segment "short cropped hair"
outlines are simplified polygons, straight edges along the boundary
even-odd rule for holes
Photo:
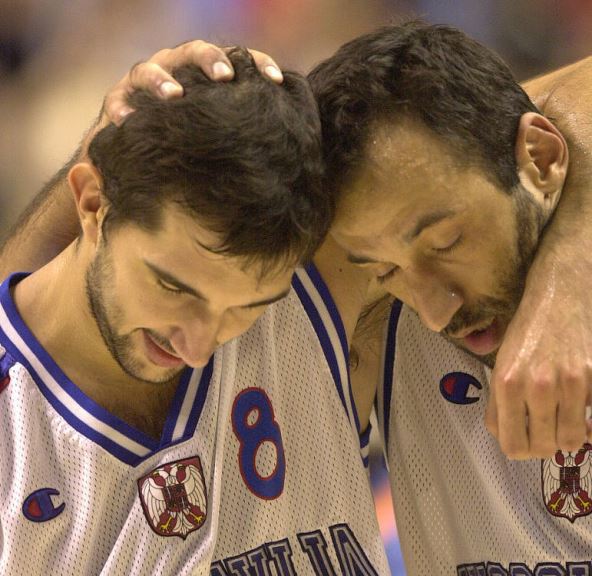
[[[318,111],[307,80],[295,73],[285,72],[283,84],[277,85],[262,76],[246,49],[235,49],[228,54],[235,70],[235,78],[229,82],[212,82],[195,66],[182,67],[174,75],[184,88],[184,97],[165,102],[142,90],[130,96],[130,104],[135,110],[120,127],[110,125],[97,134],[90,145],[89,157],[103,178],[103,192],[109,206],[104,223],[104,231],[122,223],[133,223],[149,231],[157,230],[162,223],[162,208],[172,201],[221,238],[217,252],[263,265],[264,271],[298,263],[310,257],[325,235],[332,217],[332,200],[322,187],[323,166]]]
[[[322,123],[327,182],[336,194],[364,159],[365,147],[372,132],[379,123],[396,123],[402,116],[418,120],[447,142],[463,164],[482,166],[490,178],[509,193],[518,182],[514,148],[520,118],[525,112],[537,110],[502,60],[492,52],[456,29],[414,21],[398,26],[388,26],[349,42],[311,72],[309,79],[318,104]]]

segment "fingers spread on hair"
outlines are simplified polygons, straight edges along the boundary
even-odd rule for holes
[[[146,90],[163,99],[178,97],[183,96],[183,88],[171,75],[164,67],[154,61],[140,62],[132,68],[129,73],[130,83],[128,87],[128,93],[140,89]]]
[[[271,57],[264,53],[255,50],[249,49],[249,51],[253,57],[258,68],[261,73],[280,85],[283,81],[283,75],[278,65]]]
[[[199,67],[210,79],[218,81],[224,81],[231,80],[234,75],[234,71],[230,62],[223,49],[212,44],[200,40],[196,40],[181,44],[175,48],[161,51],[154,56],[152,60],[170,71],[172,71],[181,66],[189,64],[193,64]]]

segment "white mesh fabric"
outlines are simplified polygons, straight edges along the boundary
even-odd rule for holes
[[[485,429],[484,419],[488,390],[488,372],[482,364],[423,326],[413,312],[403,306],[397,329],[393,383],[388,426],[388,453],[392,489],[402,549],[409,576],[440,575],[471,575],[592,574],[592,514],[570,519],[551,515],[544,503],[541,461],[510,461],[501,452],[496,441]],[[473,376],[483,387],[470,386],[467,396],[479,398],[477,402],[461,404],[448,401],[440,391],[442,377],[455,372],[461,372]]]
[[[250,491],[241,474],[238,457],[239,441],[235,433],[227,434],[224,468],[224,486],[220,514],[220,529],[214,558],[227,561],[223,565],[230,575],[228,560],[272,542],[287,540],[293,553],[292,559],[297,575],[320,574],[300,545],[298,534],[320,531],[327,544],[327,552],[336,575],[342,573],[331,535],[331,526],[347,523],[373,568],[344,569],[344,574],[389,574],[375,514],[367,476],[361,460],[359,438],[344,409],[318,339],[296,295],[293,291],[284,302],[269,309],[251,330],[237,341],[237,353],[240,372],[235,379],[235,395],[252,387],[264,389],[272,404],[275,417],[281,431],[286,463],[285,485],[282,494],[274,500],[264,500]],[[273,468],[277,453],[268,447],[260,463],[265,471]],[[241,534],[234,529],[238,523],[243,527]],[[270,457],[273,462],[262,462]]]

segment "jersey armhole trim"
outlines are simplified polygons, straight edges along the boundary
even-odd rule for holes
[[[377,396],[377,414],[379,417],[379,426],[382,437],[385,454],[388,453],[390,415],[392,396],[397,329],[402,307],[402,302],[397,300],[393,304],[391,310],[385,336],[385,343],[383,357],[384,361],[382,375],[382,381],[379,386]]]
[[[331,372],[337,391],[355,434],[359,439],[360,433],[360,424],[353,397],[349,371],[349,350],[344,326],[336,305],[329,290],[313,263],[296,270],[293,281],[293,286],[314,328]]]

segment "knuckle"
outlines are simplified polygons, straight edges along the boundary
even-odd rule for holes
[[[154,62],[142,62],[135,66],[130,73],[130,76],[132,80],[132,86],[137,88],[154,86],[165,72],[160,65]]]
[[[191,51],[197,50],[203,47],[207,46],[212,44],[200,39],[188,41],[182,43],[178,45],[178,48]]]
[[[522,390],[522,380],[515,372],[512,372],[499,375],[496,384],[496,392],[504,396],[514,396]]]
[[[192,56],[197,63],[207,62],[224,57],[224,52],[216,46],[212,44],[201,41],[197,43],[190,43],[189,48]]]
[[[147,61],[141,60],[136,62],[131,66],[131,67],[128,73],[128,76],[132,76],[142,70],[148,63]]]
[[[173,50],[168,48],[164,48],[155,53],[147,62],[154,62],[159,64],[164,63],[169,59]]]
[[[584,368],[571,367],[564,369],[561,373],[561,382],[571,387],[576,386],[579,384],[584,385],[586,378],[586,374]]]
[[[145,62],[140,64],[137,68],[142,74],[147,76],[152,75],[161,71],[162,71],[162,67],[158,63],[154,62]]]
[[[555,388],[555,379],[551,377],[548,373],[540,373],[533,376],[532,381],[532,388],[535,395],[547,394]]]

